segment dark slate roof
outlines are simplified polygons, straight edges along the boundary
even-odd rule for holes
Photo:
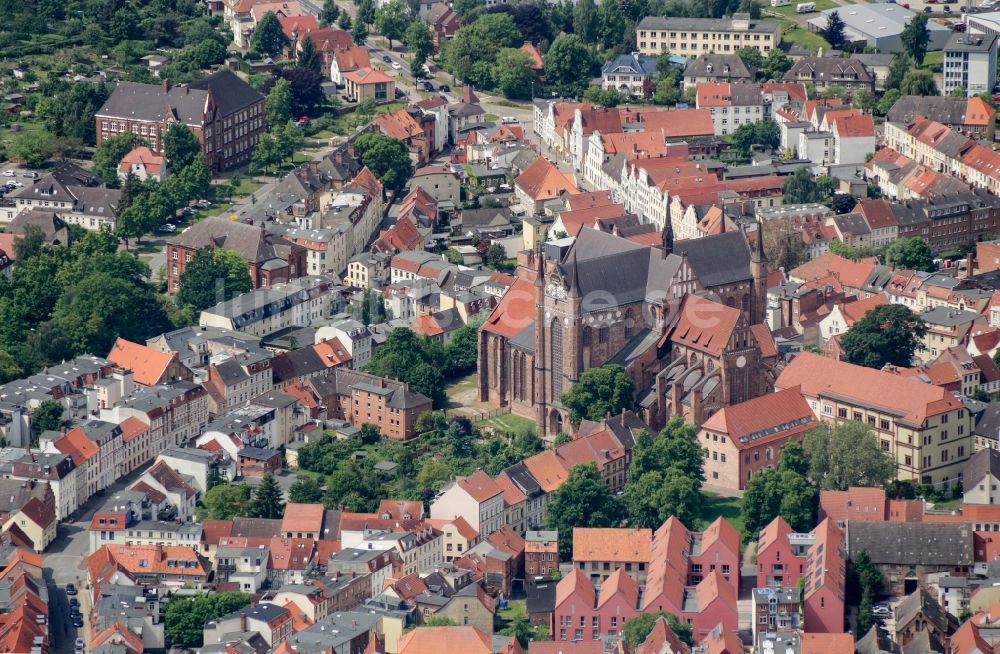
[[[868,633],[855,643],[855,651],[859,654],[893,654],[898,651],[898,647],[889,637],[885,632],[880,629],[878,624],[872,626]]]
[[[973,534],[969,525],[962,523],[912,523],[860,522],[850,521],[847,528],[848,550],[851,557],[866,549],[875,564],[966,566],[973,564]]]
[[[186,87],[174,86],[165,92],[162,85],[144,84],[124,81],[119,83],[108,99],[95,116],[163,122],[169,117],[189,125],[201,124],[204,110],[208,101],[208,92],[201,90],[193,90]]]
[[[934,597],[923,588],[919,588],[903,599],[895,609],[895,622],[897,630],[907,626],[922,612],[925,619],[932,623],[943,633],[949,633],[949,622],[948,615]]]
[[[525,586],[525,590],[527,597],[527,611],[529,615],[535,614],[548,613],[554,611],[556,600],[556,589],[558,582],[550,580],[535,582],[531,580],[526,580]]]
[[[614,306],[622,306],[644,301],[648,297],[663,297],[672,278],[680,266],[681,259],[678,255],[663,256],[660,250],[636,244],[598,230],[584,229],[565,252],[560,262],[559,267],[568,288],[574,276],[578,279],[580,293],[585,298],[589,293],[600,294],[602,306],[589,308],[593,311]],[[550,256],[558,251],[554,248],[549,251]]]
[[[848,58],[816,57],[804,57],[795,63],[792,67],[783,77],[783,81],[804,81],[800,74],[811,75],[812,79],[821,82],[840,81],[846,76],[856,76],[853,81],[862,82],[873,82],[874,78],[865,66],[859,60]]]
[[[326,366],[321,356],[311,346],[300,349],[281,353],[272,358],[272,367],[275,385],[298,378],[303,378],[326,370]]]
[[[244,518],[234,518],[231,536],[237,537],[260,538],[270,538],[280,536],[282,519]]]
[[[53,243],[57,241],[60,232],[68,229],[68,225],[54,211],[38,209],[19,212],[8,226],[7,231],[12,234],[19,235],[25,233],[26,228],[30,226],[40,228],[47,243]]]
[[[731,79],[752,79],[754,74],[748,65],[737,54],[705,53],[689,61],[684,71],[684,77],[711,77]]]
[[[908,124],[918,115],[946,125],[960,125],[965,123],[969,99],[965,97],[919,96],[908,95],[901,97],[892,107],[886,116],[886,121]]]
[[[656,72],[657,58],[633,53],[631,54],[621,54],[611,61],[605,64],[602,68],[602,76],[611,73],[627,73],[635,75],[650,75]]]
[[[991,448],[981,450],[973,454],[966,463],[963,469],[962,479],[967,489],[979,483],[985,476],[990,475],[1000,479],[1000,452]]]
[[[689,262],[702,285],[709,288],[730,284],[751,279],[750,264],[751,253],[749,244],[742,231],[729,231],[721,234],[695,239],[675,242],[674,249],[675,254],[686,254]]]
[[[528,468],[522,461],[508,467],[503,472],[511,482],[521,490],[527,497],[534,497],[544,493],[539,484]]]
[[[236,251],[246,261],[253,263],[266,261],[275,257],[274,249],[262,229],[255,226],[216,217],[209,218],[194,225],[171,241],[175,245],[196,249],[209,245]],[[280,237],[272,237],[284,241]]]
[[[189,83],[190,89],[210,91],[214,100],[222,115],[227,116],[264,100],[264,96],[229,70],[222,70],[206,78]]]
[[[1000,402],[994,401],[985,405],[981,412],[973,412],[975,417],[976,422],[973,431],[974,434],[996,440],[1000,438]],[[968,480],[973,478],[963,476],[964,479]]]

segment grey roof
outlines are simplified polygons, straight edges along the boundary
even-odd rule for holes
[[[966,462],[963,468],[962,478],[966,489],[970,489],[981,481],[988,475],[1000,479],[1000,451],[990,448],[981,450],[973,454]]]
[[[969,104],[969,99],[965,97],[920,96],[908,95],[899,98],[886,115],[886,120],[890,122],[909,124],[918,116],[922,116],[949,126],[965,124],[968,118],[967,111]]]
[[[609,62],[603,65],[601,71],[602,76],[611,73],[625,73],[635,75],[643,75],[647,76],[655,73],[657,64],[657,58],[635,53],[619,55]]]
[[[946,306],[938,306],[923,312],[920,315],[924,322],[932,326],[954,327],[974,322],[980,318],[980,314],[969,311],[963,311],[952,309]]]
[[[763,20],[757,19],[749,20],[749,30],[737,29],[734,25],[735,19],[739,19],[741,15],[737,14],[732,18],[689,18],[648,16],[640,21],[636,28],[640,30],[653,30],[676,29],[681,30],[730,31],[766,33],[776,32],[779,28],[779,22],[772,20]]]
[[[544,494],[544,492],[538,482],[527,467],[522,461],[512,465],[503,470],[503,474],[529,498]]]
[[[636,244],[598,230],[584,229],[567,249],[561,252],[560,246],[550,243],[546,245],[548,257],[560,260],[559,267],[568,287],[573,277],[578,278],[580,295],[586,299],[590,292],[600,299],[590,303],[601,305],[588,307],[585,300],[585,310],[592,311],[637,303],[651,297],[662,297],[674,275],[680,266],[681,258],[676,255],[663,256],[660,250]]]
[[[997,35],[986,34],[953,32],[944,49],[947,53],[948,51],[961,52],[989,52],[996,44]]]
[[[860,236],[872,233],[864,216],[860,214],[851,213],[834,216],[833,220],[842,233]]]
[[[971,527],[963,523],[912,523],[860,522],[850,521],[846,529],[849,556],[853,557],[863,550],[867,550],[874,563],[890,565],[967,566],[973,564],[973,536]]]
[[[188,85],[191,89],[209,91],[223,116],[227,116],[264,100],[264,96],[229,70],[222,70],[206,78],[192,82]]]
[[[911,623],[921,612],[925,619],[934,624],[937,629],[944,633],[948,633],[949,621],[947,614],[933,596],[923,588],[919,588],[902,599],[895,609],[895,625],[898,632]]]
[[[869,54],[855,53],[852,57],[869,67],[877,66],[880,67],[886,67],[890,66],[896,55],[892,54]],[[927,96],[931,98],[936,96]]]
[[[347,644],[359,637],[376,629],[383,616],[373,611],[349,611],[333,614],[304,630],[290,636],[287,641],[298,654],[324,654],[330,651],[338,652],[350,650]]]
[[[246,261],[253,263],[266,261],[276,256],[271,242],[272,238],[284,241],[281,237],[268,237],[262,228],[217,217],[211,217],[194,225],[170,241],[173,244],[194,249],[209,245],[235,251]]]
[[[848,58],[804,57],[795,63],[782,79],[786,81],[800,81],[806,79],[810,79],[823,82],[840,81],[846,78],[859,82],[873,82],[874,78],[864,65],[859,60]]]
[[[1000,440],[1000,402],[994,401],[987,403],[981,412],[974,412],[976,422],[972,432],[975,434],[993,440]],[[964,479],[969,480],[973,478],[963,476]]]
[[[684,71],[684,77],[709,77],[731,79],[751,79],[755,76],[753,71],[737,54],[705,53],[689,61]]]
[[[695,239],[675,242],[674,249],[675,254],[686,254],[689,262],[702,285],[708,288],[716,287],[750,279],[750,245],[742,231],[729,231],[721,234]]]

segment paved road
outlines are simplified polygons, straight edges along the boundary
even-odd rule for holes
[[[86,577],[85,560],[90,553],[88,525],[95,512],[106,500],[125,488],[143,474],[148,466],[144,466],[93,497],[73,515],[74,522],[59,524],[56,538],[43,556],[43,571],[49,595],[51,633],[54,639],[53,650],[54,654],[68,654],[74,651],[75,639],[80,638],[90,642],[85,628],[73,628],[70,618],[69,599],[65,591],[66,583],[73,583],[79,591],[77,598],[81,603],[86,625],[90,609],[86,588]]]

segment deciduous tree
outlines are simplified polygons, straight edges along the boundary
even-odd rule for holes
[[[889,454],[881,448],[875,433],[862,423],[850,421],[831,426],[823,424],[807,432],[803,441],[804,450],[810,463],[809,478],[820,488],[826,490],[845,490],[854,486],[885,486],[895,477],[896,464]]]
[[[287,39],[276,15],[273,11],[267,11],[256,24],[250,43],[251,52],[272,57],[278,57],[287,43]]]
[[[375,19],[376,30],[388,39],[391,51],[393,40],[402,41],[412,19],[409,8],[402,0],[392,0],[377,11]]]
[[[196,135],[184,123],[172,123],[163,139],[163,152],[175,172],[181,170],[193,162],[198,154],[202,152],[202,146]]]
[[[848,362],[873,368],[880,369],[887,363],[904,367],[911,366],[915,350],[919,347],[926,330],[924,322],[907,307],[900,304],[886,304],[874,308],[852,326],[841,338],[841,345],[844,349],[845,358]]]
[[[634,383],[622,366],[610,364],[599,367],[586,370],[568,392],[564,393],[561,399],[563,403],[571,412],[571,421],[577,426],[582,419],[599,421],[609,414],[618,415],[622,410],[633,406]]]
[[[929,41],[929,33],[927,28],[928,18],[924,13],[917,13],[906,25],[900,37],[903,44],[907,52],[917,65],[922,65]]]
[[[313,71],[317,73],[322,73],[322,63],[311,36],[307,34],[301,41],[301,49],[298,55],[298,66],[304,69]]]
[[[904,95],[914,95],[923,96],[938,95],[938,90],[931,71],[927,69],[916,68],[908,71],[905,75],[900,86],[900,92]]]
[[[202,506],[198,507],[197,513],[200,520],[229,520],[235,517],[248,517],[252,492],[250,486],[244,483],[235,484],[223,483],[215,486],[206,491],[201,502]]]
[[[560,94],[579,96],[586,87],[594,72],[594,60],[590,49],[579,36],[575,35],[560,34],[551,45],[545,57],[544,66],[547,82],[555,87]]]
[[[619,499],[611,494],[606,483],[594,463],[578,465],[572,467],[566,480],[552,495],[548,506],[547,523],[550,528],[558,530],[560,543],[560,556],[568,561],[572,554],[572,533],[574,527],[613,527],[619,524],[623,515],[623,507]]]
[[[886,263],[901,269],[914,270],[928,272],[933,272],[937,269],[934,260],[933,253],[925,240],[919,237],[896,240],[887,247],[884,254]]]
[[[186,266],[180,278],[180,289],[177,296],[178,303],[192,305],[198,312],[253,289],[253,284],[246,263],[239,254],[233,251],[206,246],[196,251],[192,259]]]
[[[382,134],[364,134],[355,141],[356,151],[360,157],[363,164],[369,168],[387,188],[402,188],[413,174],[413,167],[409,152],[405,144],[399,140]]]

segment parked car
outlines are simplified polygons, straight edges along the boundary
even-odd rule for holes
[[[391,63],[392,61],[392,59],[387,55],[383,55],[382,57],[382,61],[386,63]]]
[[[157,231],[163,233],[171,233],[176,231],[176,226],[169,223],[167,223],[157,228]]]
[[[68,583],[65,588],[67,595],[73,596],[77,594],[77,589],[73,583]]]
[[[38,173],[31,171],[33,172],[24,172],[22,176],[29,179],[34,179],[38,178]]]
[[[84,650],[84,643],[83,639],[79,638],[77,638],[75,642],[74,649],[77,652],[83,652]]]
[[[390,64],[393,69],[397,70],[401,70],[402,69],[402,65],[397,62],[394,61]]]
[[[944,13],[946,13],[950,14],[952,11],[951,7],[948,5],[944,5],[943,9]]]
[[[8,177],[15,177],[17,173],[13,170],[7,170],[3,172],[3,176]]]
[[[78,608],[80,605],[79,600],[75,597],[71,597],[69,603],[71,608]]]
[[[422,88],[426,91],[431,92],[433,92],[435,89],[432,83],[428,81],[424,81],[422,84]]]
[[[193,216],[195,212],[195,210],[190,207],[186,207],[182,210],[182,214],[186,216]]]
[[[442,84],[438,89],[442,92],[449,92],[451,91],[450,86],[446,85],[447,84]]]
[[[872,607],[872,611],[873,615],[888,615],[892,612],[889,606],[884,604],[877,604]]]
[[[924,12],[927,13],[931,13],[933,12],[933,8],[930,6],[925,6],[924,8]]]
[[[78,628],[82,628],[84,626],[84,622],[82,617],[83,616],[79,615],[71,619],[74,627]]]

